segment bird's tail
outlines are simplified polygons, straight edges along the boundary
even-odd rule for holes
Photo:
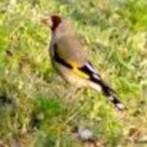
[[[101,92],[107,97],[110,102],[114,104],[115,107],[119,110],[124,110],[125,108],[125,107],[120,101],[117,97],[116,92],[109,86],[107,86],[109,85],[105,83],[101,77],[93,67],[90,62],[89,63],[84,65],[85,66],[80,67],[79,70],[86,74],[87,76],[88,74],[88,80],[90,81],[91,87],[99,91],[103,91]]]
[[[94,83],[94,87],[93,85],[92,87],[97,90],[101,90],[103,94],[107,97],[110,102],[113,103],[113,104],[117,109],[122,111],[123,109],[124,111],[125,107],[117,97],[116,93],[109,85],[108,87],[108,83],[107,85],[98,74],[94,73],[95,74],[91,75],[90,80],[91,81]]]

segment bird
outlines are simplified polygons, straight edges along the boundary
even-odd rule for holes
[[[71,21],[67,18],[58,14],[54,14],[50,15],[50,14],[46,16],[40,20],[48,27],[50,28],[51,32],[51,39],[49,48],[49,52],[51,59],[52,64],[61,77],[68,83],[78,88],[90,87],[91,88],[103,93],[103,94],[117,109],[121,111],[125,110],[125,106],[124,105],[118,98],[116,91],[107,84],[103,79],[96,69],[92,64],[88,58],[88,57],[87,53],[79,39],[75,27]]]

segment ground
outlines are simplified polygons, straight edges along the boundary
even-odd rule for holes
[[[0,146],[6,146],[11,147],[15,146],[26,147],[78,147],[72,138],[71,129],[73,125],[78,125],[90,128],[98,138],[103,141],[106,147],[143,147],[147,146],[147,113],[147,48],[147,4],[146,0],[89,0],[85,1],[67,0],[26,0],[22,1],[16,0],[1,0],[0,3]],[[126,112],[118,112],[105,98],[102,94],[96,92],[91,89],[86,89],[81,93],[76,93],[72,96],[76,99],[71,102],[65,98],[73,89],[61,79],[51,65],[48,53],[48,47],[51,35],[50,30],[39,21],[44,16],[51,13],[58,13],[68,18],[72,21],[76,28],[84,48],[88,51],[89,58],[101,74],[104,79],[116,90],[121,100],[127,107]]]

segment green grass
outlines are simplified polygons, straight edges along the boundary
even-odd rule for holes
[[[70,133],[71,126],[77,124],[90,127],[95,132],[96,136],[105,141],[107,147],[114,147],[119,145],[124,146],[134,146],[132,147],[144,146],[128,140],[130,128],[134,127],[135,129],[143,128],[142,136],[147,130],[146,124],[147,122],[147,115],[146,111],[147,103],[147,53],[146,49],[147,45],[147,8],[147,4],[146,0],[111,0],[97,1],[55,0],[27,0],[23,1],[15,0],[1,0],[0,5],[0,143],[9,145],[16,144],[25,147],[56,147],[60,146],[67,147],[76,147]],[[107,102],[102,95],[90,89],[86,90],[83,94],[75,95],[76,101],[69,105],[64,97],[72,88],[68,90],[65,84],[55,72],[51,65],[48,54],[48,44],[52,33],[40,22],[40,18],[46,14],[54,12],[61,14],[69,18],[75,25],[80,38],[88,52],[90,59],[100,72],[103,78],[107,81],[117,90],[120,97],[128,109],[125,114],[121,114],[115,110],[111,104]]]

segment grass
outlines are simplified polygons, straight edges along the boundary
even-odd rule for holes
[[[88,126],[95,132],[96,136],[105,141],[107,147],[124,146],[132,147],[145,146],[145,144],[136,143],[142,136],[146,136],[147,129],[146,125],[147,115],[146,111],[147,103],[147,53],[146,49],[147,45],[146,32],[147,27],[146,0],[126,0],[122,1],[116,0],[93,1],[57,0],[36,0],[38,1],[30,0],[23,1],[13,0],[1,0],[0,5],[0,144],[9,146],[16,145],[23,147],[51,147],[55,146],[72,147],[76,146],[71,136],[70,132],[72,125],[78,124],[84,126]],[[75,25],[80,38],[88,52],[91,60],[100,72],[103,78],[110,83],[118,92],[121,99],[128,108],[126,114],[121,114],[114,109],[111,104],[107,102],[103,96],[90,89],[85,90],[83,94],[73,96],[78,99],[74,103],[70,104],[64,99],[64,95],[73,89],[68,89],[64,83],[56,73],[51,65],[48,54],[48,46],[51,34],[48,28],[47,28],[40,23],[40,18],[47,13],[52,13],[54,12],[61,14],[68,17]],[[130,135],[132,129],[139,131],[138,135]],[[132,137],[132,141],[128,140]]]

